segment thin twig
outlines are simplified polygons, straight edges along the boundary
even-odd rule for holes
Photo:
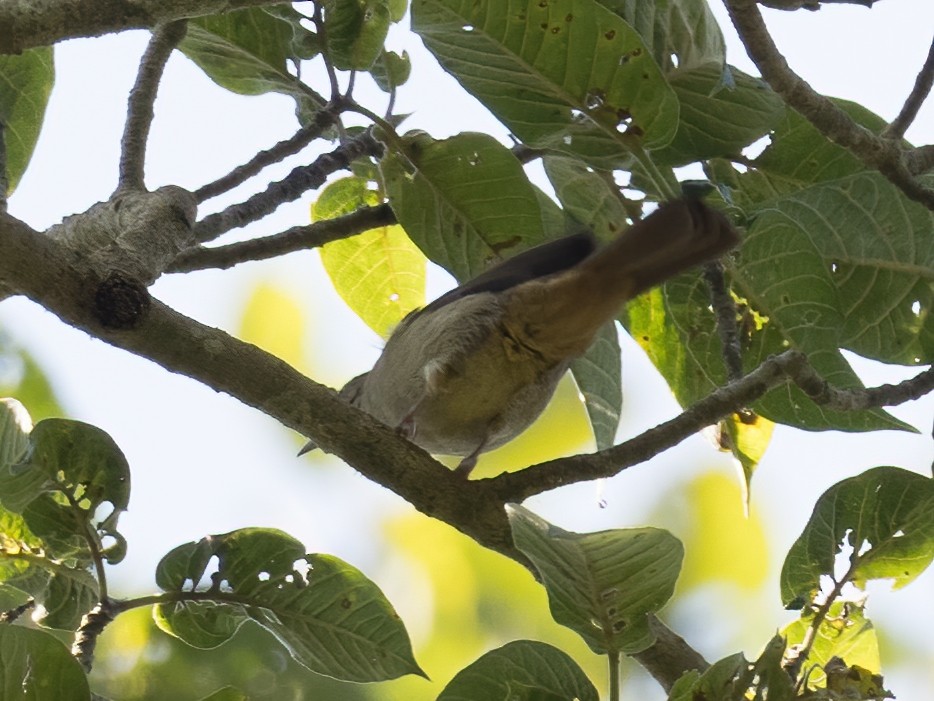
[[[121,154],[119,166],[119,189],[144,189],[144,178],[146,147],[154,114],[153,106],[166,63],[173,50],[184,37],[187,30],[187,20],[180,20],[160,26],[154,31],[140,63],[135,84],[129,95],[127,117],[121,143]]]
[[[390,225],[396,222],[395,216],[387,203],[373,207],[365,207],[343,216],[306,225],[293,227],[278,234],[217,247],[201,247],[189,249],[181,253],[165,272],[172,273],[186,272],[211,268],[227,269],[244,262],[263,260],[297,251],[318,247],[332,241],[349,237],[377,227]]]
[[[325,130],[336,122],[339,111],[333,103],[317,112],[310,123],[302,127],[290,138],[279,142],[270,148],[259,152],[251,159],[220,178],[197,189],[193,194],[199,203],[233,189],[258,173],[264,168],[298,152],[316,138],[320,137]]]
[[[704,266],[703,275],[709,291],[711,303],[716,319],[716,328],[721,342],[723,359],[727,373],[727,379],[731,382],[740,379],[743,374],[743,367],[737,320],[737,309],[729,290],[726,285],[723,266],[718,262],[713,262]]]
[[[490,480],[499,500],[518,503],[531,496],[574,483],[613,476],[627,468],[646,461],[679,443],[689,436],[752,403],[774,387],[792,381],[816,403],[832,409],[849,411],[896,405],[924,396],[934,390],[934,366],[898,384],[865,389],[841,389],[832,386],[811,367],[803,353],[792,350],[770,357],[757,368],[737,381],[718,389],[689,407],[678,416],[612,448],[589,455],[578,455],[542,463],[517,472],[505,473]]]
[[[833,102],[817,92],[790,68],[784,56],[780,53],[766,27],[757,5],[753,0],[723,0],[748,54],[772,89],[782,97],[785,102],[799,112],[827,138],[848,149],[868,166],[879,171],[907,196],[934,211],[934,189],[926,187],[917,181],[902,161],[902,151],[896,141],[881,138],[857,124]]]
[[[293,169],[283,180],[272,183],[262,192],[252,196],[244,202],[229,207],[221,212],[210,215],[199,222],[194,229],[196,239],[201,242],[207,242],[230,230],[260,219],[273,211],[283,203],[297,199],[305,192],[323,185],[329,175],[339,170],[347,168],[351,162],[362,156],[369,155],[378,156],[382,151],[382,146],[368,131],[348,140],[331,152],[321,155],[311,164]]]
[[[35,599],[29,598],[26,602],[6,611],[0,613],[0,624],[10,624],[14,622],[25,613],[35,607],[36,603]]]
[[[926,60],[916,78],[915,83],[898,115],[886,128],[882,133],[883,138],[901,139],[907,129],[915,119],[921,106],[934,85],[934,39],[933,37]]]
[[[7,172],[7,154],[5,136],[6,125],[2,118],[0,118],[0,213],[5,213],[7,210],[7,195],[9,187],[9,182]]]

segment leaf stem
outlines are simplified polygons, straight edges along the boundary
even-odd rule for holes
[[[620,697],[620,685],[621,681],[620,674],[620,655],[618,651],[612,651],[607,654],[609,669],[609,697],[610,701],[619,701]]]

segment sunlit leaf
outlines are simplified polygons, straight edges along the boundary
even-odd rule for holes
[[[684,537],[685,559],[679,586],[689,590],[716,582],[727,582],[742,590],[753,592],[762,587],[769,575],[770,554],[764,526],[758,513],[745,513],[742,491],[738,480],[720,472],[708,471],[697,476],[686,485],[680,484],[662,501],[657,518],[672,517],[664,513],[670,509],[671,500],[682,500],[682,506],[678,511],[677,524]]]
[[[827,616],[819,625],[813,639],[813,643],[804,666],[807,671],[808,682],[811,687],[825,686],[826,678],[823,668],[834,656],[843,659],[850,665],[858,665],[873,672],[879,672],[881,668],[877,635],[872,623],[865,617],[863,607],[857,603],[838,600],[832,604]],[[806,609],[798,620],[792,622],[781,631],[781,635],[786,638],[789,646],[801,645],[808,629],[814,625],[814,610]]]
[[[672,594],[683,556],[682,544],[667,531],[653,528],[622,529],[586,534],[570,533],[552,525],[520,506],[509,505],[508,514],[516,546],[532,560],[546,588],[553,617],[579,634],[593,651],[599,654],[615,651],[630,653],[643,650],[655,640],[648,623],[648,615],[660,609]]]
[[[369,230],[361,234],[327,243],[321,249],[321,260],[337,292],[368,326],[384,338],[411,311],[424,305],[426,259],[399,225],[390,225]],[[380,196],[362,178],[350,177],[334,181],[322,191],[311,209],[315,221],[327,220],[380,202]]]
[[[811,517],[803,532],[792,546],[785,560],[780,579],[782,603],[789,608],[800,608],[808,604],[819,589],[821,576],[834,576],[837,553],[846,545],[852,548],[843,580],[862,585],[868,579],[892,579],[894,587],[899,588],[913,582],[934,558],[934,480],[896,467],[877,467],[833,485],[818,499]]]
[[[272,281],[261,281],[255,285],[247,300],[240,321],[239,337],[243,340],[258,346],[284,360],[300,371],[306,370],[306,359],[307,355],[304,342],[306,322],[306,315],[299,303],[287,290],[277,285]]]

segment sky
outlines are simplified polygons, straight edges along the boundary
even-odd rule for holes
[[[127,559],[111,573],[118,596],[150,591],[154,567],[163,554],[180,543],[250,525],[279,527],[303,541],[310,552],[328,552],[350,561],[378,582],[392,602],[404,601],[405,583],[396,577],[366,537],[347,538],[347,532],[377,534],[386,513],[406,513],[411,507],[329,457],[295,459],[299,438],[270,419],[232,399],[75,331],[27,300],[13,299],[0,303],[0,328],[40,360],[70,417],[98,425],[112,435],[131,463],[133,486],[130,508],[119,523],[131,546]],[[114,190],[126,97],[148,34],[130,31],[97,39],[62,42],[56,49],[56,83],[33,161],[10,201],[10,213],[41,230],[108,197]],[[925,56],[934,28],[934,7],[929,0],[884,0],[872,9],[832,5],[817,13],[765,11],[770,28],[793,68],[821,92],[858,101],[889,120],[897,113]],[[178,52],[170,59],[158,98],[147,167],[148,187],[172,183],[193,189],[221,175],[295,130],[292,101],[283,96],[240,97],[218,88]],[[316,252],[303,251],[275,261],[243,265],[229,271],[163,276],[152,289],[154,296],[199,321],[235,332],[251,291],[262,283],[286,292],[302,307],[309,364],[322,372],[315,378],[335,387],[368,368],[379,354],[379,341],[346,308],[322,274]],[[752,507],[766,525],[777,553],[785,552],[808,519],[815,496],[835,482],[877,465],[892,464],[929,475],[934,454],[930,437],[934,397],[891,409],[893,414],[921,429],[921,435],[891,432],[854,435],[808,433],[780,427],[755,478]],[[567,530],[594,530],[643,524],[673,481],[689,478],[702,465],[735,477],[736,467],[701,435],[601,486],[578,485],[534,499],[527,505]],[[466,130],[485,131],[508,143],[508,132],[446,76],[407,28],[407,19],[390,34],[389,48],[412,54],[413,76],[400,92],[396,110],[413,114],[404,126],[442,137]],[[929,572],[902,592],[889,593],[887,585],[874,587],[869,616],[909,643],[934,649],[934,573]],[[636,346],[623,338],[625,405],[620,435],[628,437],[676,414],[677,404]],[[224,240],[270,234],[308,221],[309,195]],[[888,687],[907,693],[934,684],[931,670],[887,670]],[[866,384],[897,381],[915,373],[850,357]],[[906,137],[915,144],[934,143],[934,104],[929,101]],[[718,3],[713,5],[727,39],[729,62],[755,74]],[[674,615],[675,622],[703,618],[705,608],[728,603],[721,593],[700,596]],[[262,178],[208,204],[199,217],[263,188]],[[380,112],[385,98],[361,80],[357,97]],[[715,632],[707,632],[698,643],[710,657],[727,654]],[[435,270],[429,286],[437,294],[452,282]],[[296,162],[269,168],[269,178],[281,178]],[[768,603],[778,609],[777,584]]]

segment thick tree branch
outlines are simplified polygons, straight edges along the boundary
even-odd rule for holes
[[[785,101],[813,124],[824,136],[848,149],[870,167],[879,171],[907,196],[934,211],[934,191],[918,182],[903,162],[901,149],[897,141],[879,137],[857,124],[829,99],[818,93],[790,68],[769,34],[755,0],[723,0],[732,21],[749,55],[766,81]]]
[[[279,142],[272,147],[257,153],[251,160],[218,179],[199,188],[193,193],[199,203],[233,189],[258,173],[266,167],[296,153],[320,136],[325,130],[336,122],[340,111],[331,104],[317,112],[312,122],[302,127],[290,138]]]
[[[50,45],[65,39],[84,37],[97,37],[110,33],[132,29],[149,28],[175,20],[212,15],[239,9],[280,3],[282,0],[5,0],[0,6],[0,54],[16,54],[33,47]]]
[[[196,247],[182,252],[165,272],[175,273],[212,268],[227,269],[241,263],[266,259],[298,251],[318,247],[332,241],[349,237],[377,227],[390,225],[396,222],[395,216],[388,204],[362,208],[346,215],[302,226],[296,226],[278,234],[217,247]]]
[[[920,175],[926,173],[934,168],[934,144],[917,147],[906,152],[905,157],[906,166],[913,175]]]
[[[914,121],[921,106],[934,85],[934,37],[926,59],[916,79],[915,83],[898,115],[881,134],[886,138],[901,139],[910,125]]]
[[[382,146],[368,131],[348,140],[329,153],[322,154],[311,164],[293,169],[283,180],[272,183],[262,192],[254,195],[244,202],[229,207],[221,212],[207,216],[195,226],[195,235],[198,241],[203,242],[212,240],[221,234],[259,219],[275,210],[280,204],[297,199],[306,191],[322,186],[331,173],[347,168],[352,161],[364,155],[379,156],[382,152]]]
[[[135,84],[129,95],[127,117],[121,143],[118,189],[145,190],[144,179],[146,146],[154,114],[153,107],[166,63],[173,50],[184,37],[187,29],[187,21],[181,20],[161,26],[155,30],[140,63]]]

